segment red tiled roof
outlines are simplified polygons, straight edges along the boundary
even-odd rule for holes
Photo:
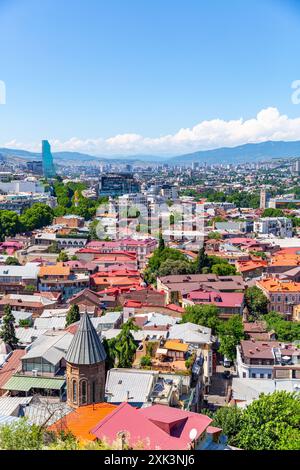
[[[8,360],[0,370],[0,389],[4,386],[7,381],[21,368],[21,358],[26,354],[26,350],[15,350],[9,358]]]

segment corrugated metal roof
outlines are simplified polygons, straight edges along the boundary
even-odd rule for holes
[[[17,391],[29,392],[32,388],[39,389],[59,390],[63,387],[65,383],[64,379],[51,378],[37,377],[13,376],[2,388],[6,390]]]
[[[154,385],[154,377],[158,377],[159,373],[155,371],[140,371],[128,369],[111,369],[108,374],[106,384],[106,393],[107,401],[113,403],[121,403],[127,401],[133,403],[143,403],[147,402]]]
[[[0,426],[7,425],[14,423],[20,420],[20,418],[9,416],[0,416]]]
[[[106,353],[104,348],[95,328],[94,327],[88,314],[86,313],[82,315],[78,329],[71,343],[66,357],[66,361],[72,364],[83,365],[91,365],[105,361],[106,357]]]
[[[9,416],[13,415],[17,416],[19,413],[19,407],[22,405],[26,405],[30,403],[32,399],[32,397],[12,397],[8,396],[10,397],[0,397],[0,415],[3,416]]]

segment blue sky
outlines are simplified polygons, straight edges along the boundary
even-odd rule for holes
[[[88,151],[95,154],[166,153],[175,154],[187,151],[270,139],[300,140],[300,105],[293,105],[291,83],[300,79],[299,59],[300,47],[300,1],[282,0],[127,0],[0,0],[0,79],[6,83],[6,105],[0,105],[0,145],[37,149],[42,137],[51,140],[54,149]]]

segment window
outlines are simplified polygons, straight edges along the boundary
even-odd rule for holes
[[[83,405],[87,403],[87,383],[85,380],[81,382],[81,402]]]
[[[268,374],[268,379],[271,379],[272,378],[272,374]]]
[[[252,378],[256,378],[256,374],[254,373],[252,373],[251,376]]]
[[[73,380],[73,403],[75,403],[76,405],[77,401],[77,384],[75,380]]]
[[[246,372],[243,372],[243,378],[247,378],[247,376]]]
[[[263,379],[264,378],[264,374],[260,374],[260,378]]]

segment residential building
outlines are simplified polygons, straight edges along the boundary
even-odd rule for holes
[[[271,277],[273,278],[265,278],[260,280],[256,282],[256,286],[262,290],[266,296],[269,302],[268,305],[268,311],[276,311],[284,315],[287,319],[291,319],[293,314],[293,310],[294,306],[298,305],[300,301],[300,283],[292,282],[289,280],[282,280],[277,278]]]
[[[254,222],[254,227],[253,231],[259,235],[265,235],[284,238],[286,237],[288,238],[293,236],[293,225],[291,219],[284,217],[265,217],[267,218],[262,218]]]
[[[300,349],[299,349],[291,344],[286,344],[276,341],[267,341],[243,340],[240,345],[237,346],[237,371],[240,378],[251,378],[272,379],[273,369],[275,365],[295,365],[300,364]]]

